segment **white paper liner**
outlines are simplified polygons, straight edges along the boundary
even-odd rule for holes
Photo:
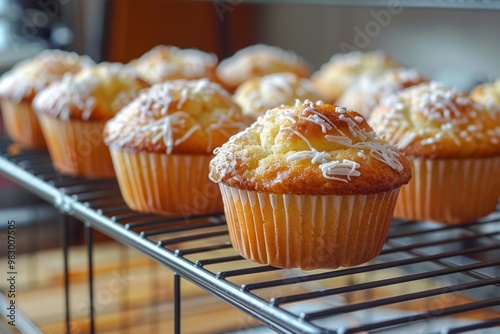
[[[494,211],[500,195],[500,157],[473,159],[452,159],[448,160],[426,159],[415,159],[411,161],[413,176],[409,183],[402,187],[395,209],[395,216],[406,219],[415,220],[427,220],[455,224],[473,221],[485,216]]]
[[[381,252],[392,218],[395,203],[399,192],[399,188],[388,192],[370,195],[328,196],[294,195],[267,194],[237,189],[219,183],[224,203],[226,218],[233,247],[244,257],[259,263],[285,268],[296,268],[309,269],[346,267],[364,263],[374,258]]]
[[[115,174],[109,150],[103,141],[102,134],[105,124],[105,122],[64,121],[47,115],[38,115],[47,143],[50,155],[55,167],[60,173],[75,176],[81,176],[91,178],[114,178]]]
[[[115,148],[110,148],[111,153],[121,191],[125,201],[129,206],[136,211],[188,217],[193,215],[223,212],[223,207],[220,192],[216,184],[210,181],[208,177],[209,169],[209,163],[214,155],[171,155],[155,153],[126,151]]]
[[[15,142],[28,149],[45,149],[46,147],[45,139],[37,117],[29,102],[24,102],[14,103],[4,99],[1,104],[2,117],[3,117],[5,128],[9,137]]]

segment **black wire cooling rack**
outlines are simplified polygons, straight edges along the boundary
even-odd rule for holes
[[[180,290],[181,278],[189,281],[260,321],[264,325],[279,333],[500,333],[500,213],[496,212],[477,222],[456,226],[427,222],[411,222],[394,220],[382,253],[372,262],[354,268],[309,271],[285,270],[256,264],[244,259],[232,250],[223,213],[206,216],[171,218],[135,212],[126,207],[115,180],[96,181],[62,176],[54,171],[47,152],[24,152],[14,155],[9,153],[11,142],[4,139],[0,141],[0,174],[6,176],[59,209],[63,217],[73,217],[84,224],[87,250],[91,260],[93,250],[92,229],[98,230],[122,244],[138,250],[171,270],[174,277],[174,307],[175,327],[170,332],[180,333],[182,317],[181,312],[182,295]],[[88,299],[93,306],[93,264],[89,260],[88,271],[90,286]],[[67,251],[68,243],[63,238],[66,295],[68,292]],[[66,323],[68,331],[71,316],[66,298]],[[94,329],[94,311],[90,311],[91,333]],[[276,279],[268,279],[270,271],[278,275]],[[63,235],[67,236],[66,224],[62,224]]]

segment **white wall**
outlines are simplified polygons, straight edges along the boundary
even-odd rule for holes
[[[416,68],[432,78],[467,89],[477,82],[500,76],[500,10],[481,11],[403,8],[397,7],[344,7],[317,5],[271,5],[263,7],[262,17],[256,29],[261,41],[294,50],[308,60],[316,69],[334,53],[341,51],[341,46],[349,45],[362,50],[383,49],[408,66]],[[369,38],[362,39],[363,34]]]

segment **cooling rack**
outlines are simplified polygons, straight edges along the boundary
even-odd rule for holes
[[[46,152],[27,152],[20,150],[7,139],[0,139],[0,173],[56,207],[65,219],[72,217],[83,223],[88,256],[89,301],[92,306],[94,297],[92,260],[94,245],[92,231],[97,230],[122,244],[135,249],[171,270],[174,280],[173,289],[175,325],[171,332],[180,333],[182,320],[181,305],[183,300],[180,287],[183,279],[189,281],[260,321],[264,326],[281,333],[495,333],[500,325],[500,213],[496,212],[479,221],[458,226],[452,226],[430,222],[412,222],[394,219],[382,253],[369,263],[353,268],[308,271],[280,269],[256,264],[241,257],[232,249],[223,213],[188,217],[166,217],[135,212],[126,207],[115,180],[91,180],[62,176],[53,169],[50,158]],[[61,241],[64,252],[66,296],[69,284],[67,269],[67,240],[63,237]],[[67,306],[65,316],[68,333],[71,314]],[[93,333],[95,312],[91,309],[89,316]],[[33,326],[26,318],[25,326]],[[67,233],[62,223],[64,237]],[[271,280],[269,273],[275,274]]]

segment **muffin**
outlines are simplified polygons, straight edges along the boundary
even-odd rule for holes
[[[242,256],[253,261],[278,267],[309,269],[347,267],[364,263],[376,257],[382,249],[392,218],[395,203],[401,186],[407,183],[411,176],[409,162],[392,146],[379,139],[362,116],[353,111],[327,104],[297,101],[296,106],[281,106],[269,110],[250,127],[232,138],[215,152],[216,156],[210,163],[210,178],[220,186],[231,240],[234,247]]]
[[[241,106],[244,113],[256,117],[261,116],[269,109],[285,104],[294,104],[296,99],[303,101],[307,99],[314,101],[321,100],[320,94],[309,79],[299,77],[292,73],[277,73],[249,79],[239,86],[234,95],[235,101]]]
[[[468,94],[435,82],[431,82],[408,88],[384,99],[374,110],[369,120],[375,131],[383,132],[387,141],[396,146],[410,159],[413,171],[413,177],[409,184],[402,188],[395,210],[395,216],[411,220],[429,220],[453,224],[457,224],[474,221],[494,211],[500,194],[500,122],[496,120],[483,108],[472,101]]]
[[[366,74],[357,79],[353,84],[346,89],[342,95],[338,98],[336,103],[356,111],[368,118],[372,110],[383,98],[400,90],[429,81],[429,80],[413,69],[399,68],[397,69],[390,69],[380,72]]]
[[[187,217],[198,214],[222,212],[221,196],[218,188],[208,180],[208,165],[213,156],[213,150],[221,145],[247,125],[239,107],[232,99],[229,93],[216,84],[206,79],[198,80],[179,80],[156,84],[141,93],[136,99],[126,106],[106,125],[104,134],[106,143],[110,149],[120,188],[125,201],[131,208],[137,211]]]
[[[159,45],[150,50],[137,59],[132,61],[130,64],[135,67],[139,74],[147,81],[151,84],[163,82],[168,80],[183,79],[196,79],[207,78],[213,81],[215,80],[215,70],[218,63],[217,55],[211,53],[207,53],[196,49],[183,49],[173,46]]]
[[[494,82],[486,83],[474,87],[470,94],[472,99],[476,102],[484,106],[492,115],[495,119],[500,119],[500,78]]]
[[[225,59],[217,66],[216,75],[226,89],[232,92],[240,85],[247,80],[254,77],[260,77],[269,74],[286,72],[293,73],[300,77],[308,77],[311,72],[310,67],[305,60],[292,51],[287,51],[277,47],[263,44],[256,44],[240,50],[230,57]]]
[[[332,56],[328,62],[322,65],[320,69],[311,75],[311,79],[327,102],[333,103],[341,96],[343,92],[361,76],[365,74],[381,72],[387,69],[394,69],[401,66],[385,53],[380,51],[366,52],[353,51],[348,53],[339,53]]]
[[[40,121],[47,143],[50,155],[56,169],[63,174],[93,178],[114,178],[114,171],[108,148],[103,142],[102,133],[106,121],[112,118],[122,107],[133,99],[139,91],[149,86],[141,79],[133,68],[119,63],[108,63],[104,62],[92,67],[86,68],[74,75],[64,77],[61,81],[52,84],[40,92],[33,101],[33,107]]]
[[[75,53],[58,50],[46,50],[41,52],[34,57],[20,62],[9,71],[4,74],[0,80],[0,91],[1,109],[7,133],[13,141],[28,149],[42,149],[46,148],[45,140],[37,118],[32,108],[32,101],[36,94],[51,83],[62,79],[65,74],[78,72],[82,69],[93,65],[93,61],[89,58],[85,56],[81,56]]]

